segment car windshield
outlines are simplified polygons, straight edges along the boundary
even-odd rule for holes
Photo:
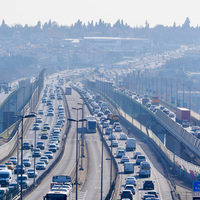
[[[9,173],[4,174],[6,173],[2,174],[0,174],[0,178],[9,178]]]

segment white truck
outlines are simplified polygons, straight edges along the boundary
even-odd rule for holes
[[[125,162],[124,165],[124,173],[134,173],[134,163],[132,162]]]
[[[126,142],[126,151],[131,151],[136,149],[136,142],[135,138],[128,138]]]

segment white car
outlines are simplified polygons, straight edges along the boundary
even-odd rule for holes
[[[115,132],[121,132],[122,130],[121,126],[116,126],[115,128]]]
[[[129,162],[129,156],[125,155],[123,157],[122,155],[121,162],[121,163],[128,162]]]
[[[111,140],[111,146],[114,147],[118,147],[118,141],[116,140]]]
[[[137,182],[136,183],[136,179],[133,175],[132,177],[128,177],[127,176],[125,185],[130,185],[131,184],[135,186],[136,186]]]
[[[105,131],[105,134],[108,135],[112,133],[112,128],[107,127]]]
[[[138,152],[134,152],[133,157],[133,159],[136,159],[137,157],[137,155],[142,155],[142,153],[137,151]]]
[[[116,137],[114,133],[113,133],[109,135],[108,139],[111,140],[116,140]]]
[[[120,140],[127,140],[127,135],[125,133],[121,133],[120,136]]]

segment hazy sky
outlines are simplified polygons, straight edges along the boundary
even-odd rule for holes
[[[42,22],[42,24],[50,20],[58,22],[59,25],[70,25],[75,23],[79,19],[87,24],[87,22],[92,20],[95,22],[100,20],[101,18],[104,22],[114,24],[118,19],[122,19],[132,27],[135,26],[144,26],[147,19],[151,28],[158,24],[172,26],[174,21],[178,25],[182,25],[187,17],[189,17],[191,21],[191,26],[195,27],[200,24],[200,0],[69,0],[19,0],[0,0],[0,25],[3,18],[8,25],[21,24],[36,25],[38,20]]]

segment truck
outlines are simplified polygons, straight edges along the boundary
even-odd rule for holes
[[[65,95],[71,95],[72,94],[72,90],[71,87],[65,87]]]
[[[110,123],[111,125],[115,123],[113,122],[119,122],[119,115],[110,113],[107,115],[110,120]]]
[[[176,112],[176,122],[177,122],[183,126],[184,127],[189,127],[190,123],[190,110],[186,108],[177,107]]]
[[[132,162],[125,162],[124,165],[124,173],[134,173],[134,163]]]
[[[52,181],[50,185],[50,190],[44,197],[43,195],[43,200],[72,200],[72,190],[71,177],[67,175],[57,175],[52,177]]]
[[[159,97],[157,96],[152,96],[152,105],[160,106],[159,105]]]

